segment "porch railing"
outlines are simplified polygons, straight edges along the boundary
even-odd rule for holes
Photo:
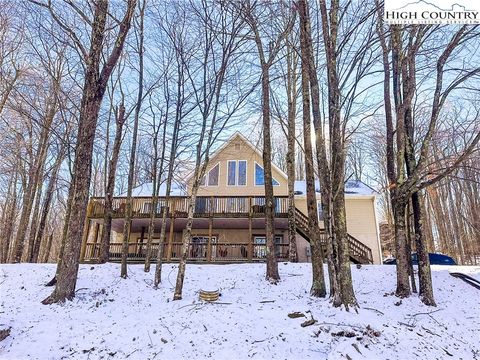
[[[208,252],[208,243],[190,243],[187,254],[187,261],[212,262],[246,262],[250,261],[249,252],[252,251],[251,258],[252,261],[261,261],[266,259],[267,250],[266,245],[262,245],[243,243],[213,243],[210,258]],[[144,262],[147,252],[147,243],[135,243],[131,242],[128,246],[128,251],[127,260],[130,262]],[[169,250],[169,243],[163,243],[163,257],[164,261],[176,261],[180,260],[182,243],[172,243]],[[97,261],[99,257],[100,243],[87,243],[86,245],[84,261],[91,262]],[[123,243],[111,243],[109,246],[109,261],[121,261]],[[288,244],[275,244],[275,252],[277,259],[281,260],[288,259]],[[151,256],[152,262],[156,260],[159,244],[153,242],[151,250]]]
[[[265,196],[198,196],[195,201],[194,216],[198,217],[209,216],[248,216],[249,214],[253,216],[262,216],[265,212]],[[155,209],[155,216],[161,216],[166,210],[169,216],[182,217],[187,217],[189,201],[189,197],[176,197],[170,197],[168,204],[165,197],[159,197]],[[152,197],[136,197],[132,199],[132,212],[134,217],[149,217],[153,204]],[[89,212],[90,218],[98,218],[103,217],[105,213],[104,198],[100,197],[91,198]],[[126,197],[117,197],[113,199],[112,216],[115,218],[124,217],[126,208]],[[274,200],[274,207],[277,215],[288,213],[288,196],[276,196]]]

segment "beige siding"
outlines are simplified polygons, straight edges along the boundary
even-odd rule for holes
[[[210,159],[207,169],[207,172],[219,163],[220,165],[219,178],[219,182],[218,186],[201,186],[198,193],[199,196],[242,196],[255,195],[260,196],[264,195],[264,186],[255,186],[255,161],[263,167],[262,157],[247,143],[238,135],[220,151],[216,155]],[[227,168],[228,160],[247,160],[247,186],[227,186]],[[272,168],[272,176],[279,182],[280,186],[274,186],[274,195],[288,195],[287,184],[287,180],[284,175],[274,168]],[[188,183],[189,193],[192,185],[191,179]]]
[[[374,198],[354,198],[346,196],[347,231],[353,236],[371,248],[374,262],[376,264],[380,264],[381,260],[378,242],[377,228],[374,203]],[[295,201],[296,207],[306,215],[307,215],[307,206],[305,197],[296,197]],[[299,254],[307,252],[304,248],[309,243],[301,241],[298,247]],[[320,226],[322,227],[324,223],[320,222]]]
[[[200,186],[198,196],[264,196],[264,186],[255,186],[255,162],[264,167],[261,155],[253,146],[240,135],[236,135],[211,158],[207,168],[207,172],[219,163],[219,177],[218,186]],[[379,250],[374,201],[373,197],[363,196],[346,196],[347,227],[348,232],[371,248],[375,263],[380,263],[381,259]],[[247,160],[247,186],[227,186],[227,165],[229,160]],[[219,242],[248,243],[248,229],[214,229],[212,234],[217,237]],[[279,182],[280,186],[274,186],[274,194],[278,196],[284,196],[288,195],[286,175],[272,166],[272,175]],[[301,236],[297,236],[298,252],[300,261],[309,261],[306,256],[309,245]],[[307,215],[306,196],[297,196],[294,201],[297,209]],[[113,233],[112,242],[117,243],[122,242],[122,234]],[[197,230],[193,229],[193,234],[208,235],[208,230],[204,229]],[[182,242],[182,232],[175,232],[174,242]],[[130,242],[136,242],[141,233],[131,233]],[[266,231],[254,230],[253,234],[262,234]],[[191,179],[188,183],[188,193],[192,186]],[[322,221],[319,226],[323,227]]]
[[[312,257],[308,256],[307,257],[307,252],[310,247],[310,243],[301,236],[297,234],[296,239],[297,249],[297,253],[298,261],[301,262],[310,262]]]
[[[381,258],[378,241],[377,227],[374,202],[375,198],[365,199],[352,199],[346,198],[347,229],[350,234],[371,248],[374,261],[375,264],[381,264]]]

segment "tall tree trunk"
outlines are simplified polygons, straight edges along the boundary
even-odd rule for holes
[[[158,198],[160,189],[162,183],[162,179],[166,145],[166,135],[168,115],[166,115],[164,121],[162,139],[162,149],[160,157],[160,164],[158,167],[158,152],[157,148],[158,144],[158,132],[160,128],[160,123],[158,128],[155,132],[153,143],[154,149],[154,159],[152,188],[152,207],[150,210],[150,217],[148,229],[147,248],[144,269],[145,273],[150,271],[152,244],[155,227],[155,219],[157,211]],[[165,200],[162,212],[168,212],[168,204]],[[161,254],[163,257],[163,249]]]
[[[334,231],[338,246],[338,253],[339,263],[338,280],[340,291],[341,304],[345,306],[347,311],[351,305],[353,308],[359,307],[354,293],[351,274],[350,258],[349,254],[345,204],[343,185],[340,191],[335,194],[333,205],[333,215],[335,222]]]
[[[122,100],[122,102],[116,110],[115,112],[116,124],[116,129],[114,141],[111,158],[108,167],[108,174],[105,192],[104,209],[104,229],[101,240],[99,256],[99,263],[106,263],[108,260],[109,249],[111,234],[113,210],[113,200],[115,185],[116,170],[121,146],[122,141],[123,127],[125,120],[125,107]]]
[[[15,242],[15,255],[14,262],[20,262],[22,257],[27,229],[30,222],[30,218],[32,218],[26,257],[27,261],[31,261],[38,218],[38,214],[40,205],[40,200],[42,193],[43,178],[46,160],[47,159],[51,126],[57,110],[57,106],[59,82],[59,79],[53,79],[52,84],[53,92],[49,98],[50,103],[47,107],[44,124],[43,122],[39,141],[29,181],[28,189],[25,189],[25,200],[22,208],[22,212]],[[33,206],[33,215],[31,214]]]
[[[323,254],[318,218],[315,183],[315,176],[313,164],[313,157],[310,112],[310,91],[308,65],[308,60],[304,18],[301,16],[301,44],[301,50],[302,60],[301,64],[302,104],[303,135],[305,162],[307,209],[309,233],[312,253],[312,274],[313,276],[310,294],[316,297],[326,297],[326,290],[323,269]]]
[[[414,218],[415,240],[418,263],[419,289],[419,294],[423,303],[430,306],[436,306],[434,298],[430,264],[429,259],[427,245],[424,236],[424,221],[425,217],[424,210],[424,206],[419,192],[415,192],[412,196],[412,205]]]
[[[114,47],[100,72],[100,62],[102,57],[106,23],[106,19],[108,12],[108,0],[98,0],[95,5],[94,17],[92,23],[92,29],[90,49],[86,62],[86,72],[81,105],[72,181],[71,185],[72,197],[66,240],[63,249],[63,253],[59,264],[57,268],[56,285],[54,292],[41,303],[48,304],[65,301],[74,297],[79,264],[80,251],[82,242],[84,223],[86,219],[92,164],[93,145],[99,112],[104,93],[110,76],[122,51],[126,36],[130,27],[132,17],[135,9],[136,0],[128,0],[125,16],[119,24],[119,30]]]
[[[181,254],[180,259],[173,300],[181,300],[186,267],[186,263],[188,255],[188,250],[190,242],[192,226],[193,224],[193,216],[195,207],[196,199],[196,195],[198,191],[199,181],[196,179],[192,188],[192,193],[188,200],[187,223],[183,236],[182,241]]]
[[[8,197],[6,201],[4,210],[3,225],[1,230],[0,228],[1,239],[1,252],[0,263],[7,263],[10,248],[10,244],[11,244],[17,208],[17,190],[18,172],[15,172],[13,176],[9,185]]]
[[[24,187],[24,195],[22,203],[22,208],[18,228],[16,235],[15,240],[12,247],[11,258],[11,262],[20,263],[23,252],[25,236],[28,228],[28,224],[31,212],[32,204],[32,188],[37,187],[29,182],[29,186]]]
[[[414,232],[412,221],[411,221],[413,214],[411,210],[411,205],[410,200],[407,206],[406,220],[407,238],[407,254],[412,254],[413,249],[412,244],[412,235]],[[408,256],[408,266],[410,279],[411,287],[413,293],[417,293],[417,290],[413,265],[412,256]]]
[[[287,143],[288,149],[286,158],[287,164],[288,188],[288,225],[289,247],[289,258],[290,262],[298,262],[296,238],[295,211],[295,191],[294,187],[296,178],[295,169],[295,142],[296,124],[295,120],[296,114],[297,84],[297,64],[295,52],[291,45],[287,45],[287,93],[288,105],[287,126],[288,130],[287,139]]]
[[[393,202],[394,208],[395,237],[395,244],[397,267],[397,284],[396,295],[403,298],[410,296],[411,292],[409,278],[408,255],[406,250],[407,246],[407,240],[405,219],[406,211],[406,201],[399,199]]]
[[[315,130],[317,161],[319,176],[322,209],[324,226],[326,234],[327,255],[327,263],[329,272],[330,294],[334,304],[340,303],[340,288],[337,280],[338,264],[338,252],[336,242],[333,235],[332,220],[331,174],[327,154],[327,148],[324,131],[322,124],[320,108],[320,95],[317,71],[315,63],[310,21],[309,8],[306,0],[300,0],[298,3],[300,23],[301,43],[303,50],[302,60],[308,65],[308,70],[311,94],[313,122]]]
[[[143,56],[144,50],[143,46],[144,38],[144,22],[145,0],[144,0],[140,8],[139,39],[139,46],[138,50],[139,58],[138,89],[136,106],[135,107],[134,122],[129,168],[126,205],[123,235],[123,242],[121,260],[121,278],[127,278],[127,258],[129,250],[130,235],[132,223],[132,194],[134,179],[134,175],[136,159],[137,137],[139,122],[139,118],[143,97]]]
[[[275,255],[274,228],[274,218],[275,208],[272,178],[271,159],[271,146],[270,123],[270,91],[269,66],[263,63],[262,70],[262,112],[263,124],[262,128],[263,132],[263,153],[264,177],[265,199],[266,234],[266,246],[267,250],[266,259],[267,264],[266,275],[266,279],[274,284],[280,279],[277,260]]]
[[[32,262],[38,262],[39,255],[41,244],[43,238],[48,216],[56,185],[57,185],[58,174],[64,157],[64,152],[62,148],[59,153],[55,162],[50,177],[42,206],[42,211],[38,228],[34,242],[32,256],[30,260]]]
[[[36,191],[35,200],[32,213],[31,220],[30,231],[28,239],[27,256],[27,262],[34,262],[33,260],[35,240],[38,229],[39,215],[40,211],[40,207],[43,189],[43,179],[39,179]],[[43,168],[42,171],[43,174]]]
[[[337,41],[339,22],[339,0],[332,0],[329,13],[324,0],[320,0],[321,21],[325,51],[327,60],[328,106],[331,152],[330,164],[332,207],[333,242],[337,248],[337,282],[339,286],[341,303],[348,310],[350,306],[358,307],[353,288],[351,273],[349,250],[348,244],[349,242],[346,224],[345,201],[344,195],[345,191],[345,161],[346,157],[345,140],[346,120],[342,120],[341,107],[341,93],[339,76],[337,72],[337,60],[338,54]]]
[[[49,235],[48,236],[47,243],[45,248],[43,260],[44,263],[47,263],[50,257],[50,254],[53,241],[53,232]]]
[[[152,199],[151,203],[151,207],[149,211],[149,220],[147,237],[146,252],[144,266],[144,272],[150,272],[151,260],[151,250],[155,227],[155,219],[157,211],[158,197],[157,181],[157,177],[160,178],[160,176],[158,173],[158,160],[157,137],[159,133],[155,132],[153,143],[154,154],[153,157],[153,166],[152,173],[153,171],[152,184],[152,193],[151,195]]]
[[[177,145],[182,117],[183,87],[183,66],[177,66],[178,75],[177,82],[177,94],[175,114],[175,119],[171,143],[167,175],[166,184],[165,205],[165,209],[162,214],[162,218],[159,242],[159,246],[157,252],[157,257],[154,280],[154,287],[157,288],[161,281],[161,276],[163,257],[163,244],[165,243],[167,215],[170,213],[172,218],[174,210],[170,198],[171,188],[173,177],[174,167],[177,149]],[[170,227],[173,227],[173,222],[171,220]]]

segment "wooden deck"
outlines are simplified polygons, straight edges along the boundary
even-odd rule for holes
[[[196,199],[194,217],[220,217],[224,218],[233,217],[265,217],[265,197],[259,196],[235,196],[223,197],[213,196],[207,197],[199,195]],[[155,217],[162,217],[163,211],[167,211],[167,217],[173,217],[178,218],[187,217],[189,197],[174,196],[169,198],[168,205],[165,197],[159,197],[155,211]],[[132,212],[133,218],[149,218],[152,207],[152,197],[134,197],[132,200]],[[105,214],[104,197],[95,197],[90,200],[88,212],[88,217],[92,219],[99,218],[103,218]],[[288,217],[288,196],[275,196],[275,217]],[[112,218],[121,218],[125,217],[126,202],[127,197],[114,197]]]
[[[209,242],[204,244],[193,243],[189,245],[188,260],[203,262],[242,262],[263,261],[266,257],[266,245],[258,245],[253,243],[252,232],[252,218],[265,218],[265,196],[231,196],[227,197],[211,196],[201,196],[196,198],[194,217],[210,219],[208,231]],[[164,247],[165,261],[175,261],[179,259],[181,243],[174,243],[173,238],[173,224],[176,219],[187,219],[188,211],[189,197],[174,196],[169,198],[168,203],[165,197],[159,197],[155,211],[155,218],[162,218],[165,211],[170,222],[169,231]],[[248,219],[249,236],[244,243],[212,243],[212,223],[214,218],[241,218]],[[370,248],[348,233],[348,238],[351,261],[355,263],[373,263],[372,252]],[[152,197],[133,197],[132,202],[132,219],[138,219],[149,218],[152,210]],[[90,200],[87,215],[89,222],[102,219],[105,215],[104,198],[95,197]],[[81,261],[94,262],[98,259],[98,241],[91,243],[87,242],[89,226],[87,228],[81,254]],[[140,243],[129,243],[128,261],[139,262],[144,261],[147,251],[144,241]],[[310,242],[310,237],[308,227],[308,217],[296,208],[295,220],[297,233]],[[275,196],[275,218],[288,218],[288,196]],[[123,197],[116,197],[113,201],[113,219],[124,219],[127,198]],[[122,243],[111,243],[109,252],[111,261],[120,261]],[[279,260],[288,260],[288,244],[276,244],[276,255]],[[321,229],[321,243],[325,250],[327,242],[325,232]],[[156,256],[159,244],[153,244],[152,255]],[[98,223],[94,236],[98,238]]]
[[[203,244],[194,244],[191,243],[188,250],[187,261],[192,262],[227,263],[244,262],[260,262],[265,261],[267,250],[265,245],[260,245],[249,243],[215,243],[211,245],[211,255],[209,252],[207,243]],[[128,263],[144,262],[147,254],[147,243],[136,243],[131,242],[129,244]],[[163,260],[167,262],[174,262],[179,261],[182,243],[163,243]],[[87,243],[84,262],[97,262],[99,253],[99,243]],[[109,249],[109,260],[113,262],[121,261],[122,243],[111,243]],[[283,261],[288,259],[288,244],[275,244],[275,250],[276,256],[279,261]],[[154,242],[151,249],[151,258],[153,262],[156,260],[159,244]]]

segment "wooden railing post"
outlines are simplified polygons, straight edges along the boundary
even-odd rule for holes
[[[210,215],[209,222],[208,236],[207,251],[207,262],[209,262],[210,263],[212,259],[212,235],[213,221],[213,217],[214,216]]]
[[[248,252],[248,261],[251,262],[253,258],[253,245],[252,226],[252,197],[249,197],[249,212],[248,210],[249,216],[249,225]]]
[[[84,262],[85,258],[86,248],[89,235],[90,225],[91,225],[91,221],[88,217],[85,221],[84,226],[82,244],[80,256],[80,262]]]
[[[172,211],[170,222],[169,237],[167,251],[167,261],[169,262],[171,261],[172,251],[174,232],[174,222],[175,218]]]
[[[142,254],[142,253],[144,246],[144,244],[145,228],[146,227],[142,226],[141,231],[140,241],[137,244],[137,249],[136,253],[138,253]]]

